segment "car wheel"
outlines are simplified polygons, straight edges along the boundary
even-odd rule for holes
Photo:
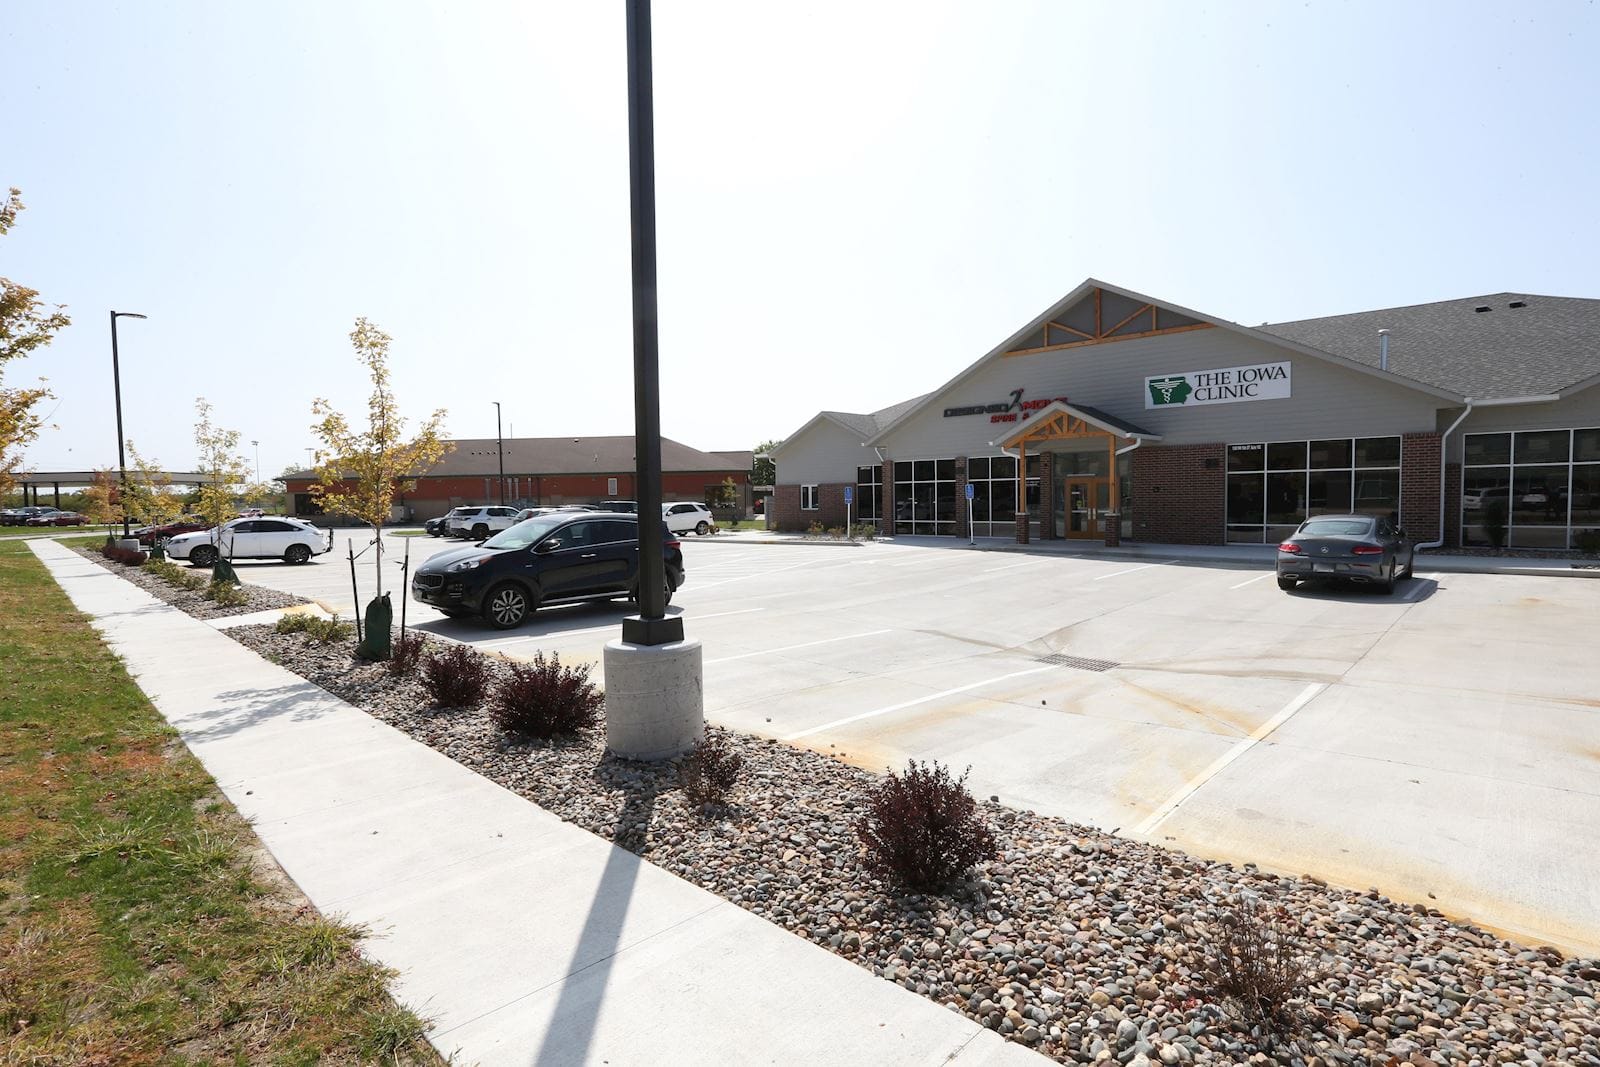
[[[704,536],[710,533],[711,529],[710,524],[702,519],[695,527],[695,533],[700,536]]]
[[[481,523],[474,526],[471,533],[471,538],[476,541],[481,541],[487,539],[490,531],[487,525]]]
[[[674,590],[671,579],[669,578],[664,578],[664,596],[663,605],[670,605]],[[636,584],[628,590],[627,597],[628,601],[637,603],[639,599],[639,591]]]
[[[1281,590],[1290,591],[1296,588],[1297,580],[1294,576],[1280,576],[1276,577],[1278,586]]]
[[[188,558],[191,566],[203,568],[212,566],[219,560],[219,553],[216,547],[209,545],[197,546],[191,550]]]
[[[1382,583],[1381,590],[1386,595],[1392,595],[1395,589],[1398,567],[1398,562],[1391,564],[1387,579]]]
[[[509,629],[522,625],[534,611],[535,607],[527,591],[521,586],[509,581],[491,588],[484,601],[483,613],[485,620],[497,629]]]
[[[307,563],[310,559],[312,554],[309,546],[297,543],[288,546],[283,557],[286,562],[293,565],[299,565]]]
[[[1413,549],[1408,556],[1408,562],[1401,576],[1409,580],[1414,578],[1415,550]]]

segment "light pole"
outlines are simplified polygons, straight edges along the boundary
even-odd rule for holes
[[[124,539],[130,536],[129,522],[126,509],[127,501],[124,435],[120,394],[120,374],[118,346],[117,321],[119,317],[146,319],[145,314],[120,312],[111,310],[110,318],[113,359],[114,389],[118,446],[119,474],[119,503],[124,513]]]
[[[503,439],[501,431],[501,402],[493,402],[497,412],[497,449],[499,482],[498,483],[498,504],[505,505],[505,486],[503,452]]]
[[[259,440],[252,440],[252,444],[255,450],[255,481],[259,484],[261,480],[260,477],[259,454]]]

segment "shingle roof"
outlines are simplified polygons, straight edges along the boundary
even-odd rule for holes
[[[632,472],[636,467],[634,437],[628,436],[541,438],[509,438],[504,440],[504,469],[507,476]],[[491,476],[497,474],[499,459],[496,439],[461,439],[451,442],[455,447],[425,474],[430,477]],[[728,472],[749,471],[752,461],[735,462],[732,456],[751,454],[707,453],[662,437],[662,472]],[[315,477],[312,471],[298,471],[283,476],[292,479]]]
[[[1479,400],[1553,394],[1600,374],[1600,300],[1511,293],[1498,294],[1289,322],[1261,325],[1258,330],[1375,367],[1379,365],[1379,329],[1389,330],[1389,371]]]
[[[863,441],[879,432],[912,407],[931,394],[923,394],[871,413],[856,413],[836,411],[824,411],[822,414],[853,429],[861,435]]]

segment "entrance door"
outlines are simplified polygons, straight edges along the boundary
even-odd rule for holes
[[[1066,511],[1065,534],[1066,538],[1089,539],[1104,539],[1104,515],[1109,507],[1110,484],[1107,478],[1079,478],[1067,477],[1064,482]]]

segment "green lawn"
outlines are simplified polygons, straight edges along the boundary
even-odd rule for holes
[[[4,697],[0,701],[0,1064],[438,1063],[414,1015],[396,1006],[386,992],[388,973],[360,956],[355,929],[319,916],[270,870],[251,862],[258,841],[23,542],[0,542],[0,658]]]

